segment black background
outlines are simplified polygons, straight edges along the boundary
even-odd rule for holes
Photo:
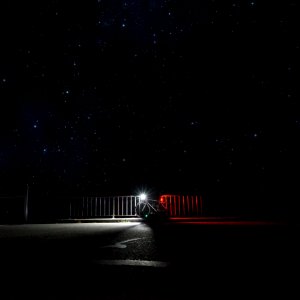
[[[31,192],[41,204],[57,195],[102,195],[135,194],[144,189],[154,195],[162,193],[202,194],[209,213],[236,214],[258,214],[287,217],[296,216],[298,204],[300,115],[299,108],[299,65],[298,60],[300,45],[298,28],[299,18],[297,1],[194,1],[111,1],[1,1],[0,15],[1,29],[0,83],[0,194],[11,195],[24,193],[28,183]]]

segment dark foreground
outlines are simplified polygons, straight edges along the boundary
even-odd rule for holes
[[[11,234],[1,232],[1,274],[2,272],[0,299],[156,299],[196,299],[225,297],[230,299],[259,298],[269,299],[273,297],[288,299],[299,299],[299,248],[298,244],[299,230],[298,225],[262,223],[214,222],[178,222],[174,221],[155,225],[141,223],[121,224],[102,230],[106,225],[96,225],[83,231],[83,224],[78,224],[70,231],[57,225],[55,233],[37,234],[28,226],[28,234],[19,235],[14,233],[21,228],[11,229]],[[134,262],[152,262],[149,266]],[[111,264],[110,261],[127,263]],[[76,231],[81,232],[77,236]]]

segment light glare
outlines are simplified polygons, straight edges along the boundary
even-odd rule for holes
[[[145,193],[141,193],[143,194],[140,194],[140,199],[142,200],[146,200],[147,196]]]

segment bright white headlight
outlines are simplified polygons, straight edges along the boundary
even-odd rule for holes
[[[146,200],[147,196],[145,193],[141,193],[143,194],[140,194],[140,200]]]

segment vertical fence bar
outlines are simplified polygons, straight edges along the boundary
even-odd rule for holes
[[[98,200],[98,215],[101,216],[101,197],[99,197]]]
[[[126,215],[127,213],[127,205],[126,201],[127,197],[126,196],[123,198],[124,208],[124,214],[122,215]]]
[[[92,217],[94,216],[93,211],[93,209],[94,197],[89,197],[89,216]]]
[[[91,217],[91,211],[92,197],[89,197],[88,200],[88,217]]]
[[[99,201],[99,214],[102,218],[102,198],[100,198]]]
[[[177,210],[178,204],[177,206],[176,196],[171,197],[173,198],[174,206],[174,210],[172,215],[175,215],[176,217]]]
[[[107,197],[107,216],[110,216],[110,197]]]
[[[187,194],[186,196],[186,216],[188,216],[190,212],[190,198]]]
[[[26,189],[26,194],[24,200],[24,220],[26,224],[28,221],[28,211],[29,195],[29,184],[27,184]]]
[[[123,208],[124,208],[123,205],[123,196],[121,197],[122,209],[122,215],[124,215]]]
[[[90,217],[93,217],[93,197],[90,197],[90,207],[89,214],[90,212]]]
[[[200,196],[200,212],[202,216],[203,214],[203,203],[202,196]]]
[[[95,214],[97,218],[98,215],[98,199],[96,196],[95,203]]]
[[[135,199],[135,196],[133,196],[132,199],[132,214],[134,217],[135,213],[135,207],[134,203]]]
[[[86,202],[85,209],[86,207],[85,213],[85,217],[88,217],[88,197],[86,197]]]
[[[111,202],[110,204],[111,200],[110,202],[111,197],[109,197],[108,200],[108,206],[109,210],[108,211],[108,215],[111,216],[111,204],[110,206]]]
[[[92,218],[93,217],[95,217],[94,211],[95,203],[95,197],[92,197],[91,200],[91,210],[90,210]]]
[[[111,203],[112,197],[109,196],[107,201],[108,213],[107,215],[111,217],[112,215],[112,201]]]
[[[113,197],[113,219],[115,216],[115,197]]]
[[[90,200],[90,211],[91,217],[94,217],[93,213],[93,209],[94,197],[91,197]]]

